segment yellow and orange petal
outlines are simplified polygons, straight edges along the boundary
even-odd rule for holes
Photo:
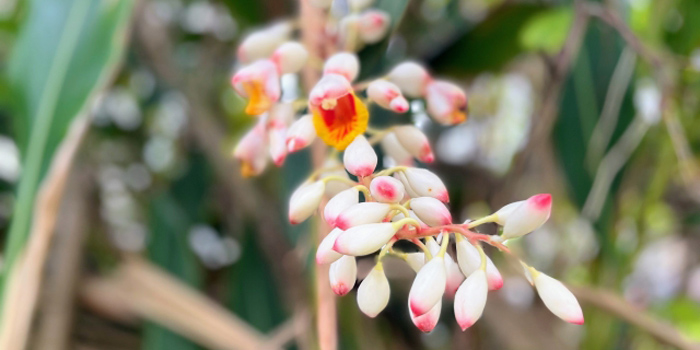
[[[369,114],[367,109],[363,102],[352,93],[348,93],[335,101],[335,105],[330,104],[325,106],[312,106],[313,122],[318,136],[329,145],[334,147],[338,150],[343,150],[354,140],[356,136],[365,132],[368,124]]]
[[[259,81],[242,82],[243,87],[249,99],[248,103],[245,109],[245,113],[251,115],[261,115],[272,107],[273,103],[272,99],[265,93],[265,88],[263,83]]]

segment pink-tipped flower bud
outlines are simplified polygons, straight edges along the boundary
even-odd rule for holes
[[[470,243],[465,239],[457,241],[456,246],[458,264],[462,272],[465,276],[469,276],[475,271],[479,269],[481,264],[481,257],[479,251]],[[500,273],[490,258],[486,255],[486,273],[488,282],[489,290],[499,290],[503,285],[503,279]]]
[[[369,98],[380,106],[398,113],[404,113],[408,111],[409,107],[407,100],[403,96],[399,88],[395,84],[383,79],[376,80],[369,84],[367,90],[367,94]]]
[[[339,235],[335,242],[333,249],[341,254],[353,256],[361,256],[370,254],[378,250],[388,242],[400,228],[394,223],[375,223],[356,226],[349,229]]]
[[[372,175],[376,167],[378,159],[374,149],[363,135],[358,135],[350,145],[345,149],[343,157],[344,165],[348,172],[359,177],[369,176]]]
[[[325,190],[325,185],[323,181],[317,181],[315,182],[302,184],[299,188],[295,190],[290,199],[289,210],[289,220],[291,224],[297,224],[305,220],[312,215],[319,206]]]
[[[324,209],[324,219],[329,226],[334,227],[336,226],[336,219],[341,213],[359,202],[359,190],[353,187],[352,187],[338,193],[330,199]]]
[[[396,136],[393,132],[388,132],[382,139],[380,143],[383,151],[387,155],[393,160],[396,165],[400,165],[409,166],[413,165],[413,158],[411,154],[401,145]]]
[[[580,306],[575,296],[559,281],[543,273],[539,272],[534,277],[534,283],[540,297],[549,310],[558,317],[570,323],[580,325],[584,324],[584,317]]]
[[[423,162],[430,163],[434,161],[434,155],[427,136],[418,128],[412,125],[401,125],[393,128],[393,132],[401,145],[414,157]]]
[[[308,114],[303,116],[291,124],[287,131],[286,140],[287,152],[295,152],[306,147],[312,143],[316,136],[316,131],[313,124],[312,115]]]
[[[411,209],[420,219],[423,222],[430,226],[437,226],[448,225],[452,223],[452,216],[445,204],[436,198],[430,197],[420,197],[416,198],[412,198],[410,202]]]
[[[503,240],[515,238],[522,236],[531,232],[543,225],[548,219],[551,213],[552,199],[550,194],[539,194],[529,198],[515,208],[505,216],[502,238]]]
[[[355,284],[357,275],[357,267],[355,258],[351,256],[342,256],[341,258],[331,264],[329,271],[329,278],[332,290],[336,294],[340,296],[346,295],[347,293],[351,291]]]
[[[357,24],[358,34],[359,38],[366,44],[372,44],[381,41],[387,34],[391,21],[390,17],[386,12],[379,10],[369,10],[364,12],[359,16]]]
[[[294,116],[294,109],[290,103],[279,103],[272,107],[270,114],[270,120],[268,123],[268,135],[270,155],[275,165],[279,167],[283,165],[287,154],[287,148],[285,144],[286,138],[287,128]]]
[[[251,115],[260,115],[269,110],[279,99],[281,95],[279,76],[276,65],[271,60],[259,60],[245,67],[236,73],[231,79],[231,83],[235,90],[243,97],[249,100],[244,112]]]
[[[282,22],[252,33],[245,38],[238,47],[237,54],[238,60],[244,63],[248,63],[269,57],[275,50],[280,45],[289,38],[293,29],[289,22]]]
[[[335,226],[341,229],[346,230],[352,227],[372,223],[382,222],[392,209],[390,204],[386,203],[372,202],[363,202],[351,206],[341,212],[335,219]]]
[[[412,321],[416,327],[424,333],[428,333],[432,331],[437,324],[440,316],[442,305],[441,299],[437,304],[430,309],[430,311],[422,315],[418,316],[413,313],[410,308],[410,300],[409,303],[409,313]]]
[[[405,195],[405,190],[403,184],[398,180],[389,176],[379,176],[374,178],[370,184],[370,192],[373,199],[379,202],[390,203],[397,203],[403,199]]]
[[[409,300],[410,310],[417,316],[423,315],[432,309],[441,299],[445,291],[447,275],[446,271],[444,258],[439,256],[435,256],[422,267],[415,278],[409,293]]]
[[[487,300],[488,288],[487,278],[485,273],[482,269],[477,269],[464,281],[457,291],[455,296],[454,307],[455,317],[460,327],[463,331],[470,327],[481,317]]]
[[[348,82],[353,82],[359,73],[359,60],[355,54],[346,52],[340,52],[342,53],[337,53],[327,59],[324,65],[323,71],[323,75],[332,74],[340,75],[346,78]]]
[[[266,154],[267,150],[266,139],[266,123],[264,119],[260,119],[256,125],[244,135],[236,146],[233,152],[233,156],[241,162],[241,174],[245,177],[249,177],[258,175],[262,173],[266,167],[268,158]]]
[[[363,313],[372,318],[376,317],[388,304],[390,297],[390,286],[383,269],[381,263],[378,263],[361,283],[358,289],[357,298],[357,302],[360,309]]]
[[[308,52],[304,46],[297,42],[286,42],[277,48],[272,55],[271,59],[278,67],[281,74],[295,73],[301,70],[308,58]]]
[[[430,116],[438,122],[445,125],[452,125],[464,122],[467,118],[467,97],[463,90],[454,84],[444,81],[435,81],[428,84],[426,88],[426,97],[427,111]]]
[[[317,83],[311,91],[309,95],[309,103],[312,107],[315,106],[328,110],[335,108],[337,100],[353,91],[350,83],[344,76],[336,74],[325,74]]]
[[[426,87],[431,80],[430,76],[424,67],[417,63],[409,61],[400,64],[393,68],[388,75],[389,80],[397,85],[406,97],[419,98],[424,96]]]
[[[316,264],[326,264],[334,262],[343,256],[341,254],[333,250],[333,247],[337,238],[343,231],[336,228],[326,235],[317,248],[316,259]]]
[[[449,202],[449,195],[445,186],[441,180],[433,173],[425,169],[419,168],[408,168],[400,172],[404,177],[398,177],[404,185],[408,193],[413,197],[432,197],[446,203]],[[412,190],[415,195],[411,194]]]

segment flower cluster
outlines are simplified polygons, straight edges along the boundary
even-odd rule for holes
[[[287,153],[298,151],[311,144],[317,136],[328,145],[342,151],[358,136],[368,131],[369,117],[367,104],[372,103],[396,113],[405,113],[410,111],[409,99],[424,99],[428,113],[438,123],[451,125],[466,121],[467,95],[455,84],[432,77],[425,68],[414,62],[404,62],[393,68],[386,76],[365,82],[355,82],[360,70],[359,60],[353,52],[341,52],[331,56],[323,63],[322,76],[309,93],[307,100],[280,102],[282,90],[280,81],[282,74],[295,74],[306,65],[309,57],[307,50],[299,43],[290,40],[293,29],[290,24],[281,23],[249,35],[238,48],[238,59],[244,66],[233,75],[231,82],[235,90],[247,100],[246,113],[258,117],[258,122],[239,142],[234,150],[234,157],[240,161],[243,176],[255,176],[263,172],[270,157],[277,166],[283,165]],[[419,130],[410,124],[382,131],[380,139],[385,150],[398,164],[410,164],[411,155],[424,162],[432,162],[434,157],[426,139]],[[364,43],[371,43],[386,35],[389,18],[380,11],[369,10],[357,15],[347,16]],[[417,144],[413,139],[421,139]]]
[[[467,96],[457,85],[434,77],[420,64],[409,61],[398,64],[382,77],[356,83],[361,67],[355,51],[368,44],[376,43],[387,35],[391,19],[382,11],[367,9],[372,0],[350,0],[351,14],[328,23],[326,37],[345,51],[330,56],[321,64],[315,56],[311,61],[305,46],[290,40],[295,29],[290,23],[280,23],[250,35],[241,44],[237,53],[238,59],[244,66],[233,75],[231,82],[235,90],[247,100],[246,113],[257,117],[257,123],[239,142],[234,151],[234,157],[241,161],[243,176],[254,176],[263,172],[270,158],[278,167],[283,164],[287,154],[307,147],[317,138],[339,151],[344,151],[342,165],[333,152],[325,167],[317,169],[290,197],[289,221],[296,225],[314,214],[325,198],[330,198],[322,210],[324,219],[332,228],[319,245],[316,256],[317,264],[330,264],[330,286],[337,295],[345,295],[354,288],[357,273],[356,257],[377,253],[375,267],[361,283],[357,292],[358,305],[365,314],[373,318],[387,306],[390,294],[390,286],[383,269],[384,258],[394,257],[404,260],[417,274],[409,293],[408,306],[413,323],[421,330],[427,332],[433,329],[440,315],[444,295],[454,298],[455,316],[462,329],[468,328],[481,317],[489,290],[501,289],[503,280],[497,268],[483,250],[481,244],[486,243],[512,255],[504,244],[507,240],[525,235],[540,227],[550,217],[551,195],[541,194],[506,206],[495,213],[478,220],[455,224],[448,208],[449,194],[441,179],[427,169],[414,167],[414,159],[426,163],[433,162],[434,156],[429,140],[420,129],[411,124],[398,125],[382,130],[369,127],[370,116],[367,105],[371,103],[398,114],[411,112],[411,100],[423,100],[428,114],[435,122],[446,125],[462,124],[467,118]],[[583,315],[576,299],[564,285],[520,261],[527,277],[536,288],[545,304],[554,314],[572,323],[583,324]],[[307,98],[289,102],[280,100],[282,95],[281,78],[283,74],[295,74],[312,63],[322,70]],[[380,146],[396,166],[377,172],[378,158],[373,146]],[[483,235],[472,230],[478,226],[493,222],[503,227],[500,235]],[[393,248],[398,240],[410,241],[419,248],[419,252],[402,252]],[[330,7],[332,0],[312,0],[317,6]]]
[[[449,196],[444,184],[434,173],[422,168],[399,166],[376,172],[377,158],[372,147],[363,135],[358,135],[347,148],[343,156],[345,170],[359,178],[357,182],[338,176],[330,176],[317,179],[313,176],[293,193],[289,206],[289,221],[295,225],[313,215],[322,201],[327,183],[337,181],[345,183],[350,186],[332,196],[323,210],[323,218],[333,229],[318,246],[316,260],[318,264],[330,264],[330,280],[332,291],[343,296],[353,289],[357,278],[356,257],[377,253],[375,267],[361,283],[357,292],[358,307],[368,316],[375,317],[387,306],[390,294],[390,286],[383,269],[383,261],[388,255],[401,259],[417,272],[408,296],[408,306],[413,323],[424,332],[430,332],[438,322],[444,294],[454,298],[454,312],[458,323],[463,330],[474,324],[482,314],[489,290],[498,290],[504,283],[497,268],[483,250],[481,244],[486,243],[512,255],[503,242],[533,232],[548,220],[551,210],[551,195],[539,194],[522,201],[509,204],[489,216],[455,225],[448,208]],[[583,324],[583,314],[575,297],[563,284],[520,261],[525,269],[525,275],[537,290],[545,305],[558,317],[575,324]],[[474,232],[473,228],[486,223],[496,223],[502,227],[501,235],[487,235]],[[394,250],[394,244],[400,240],[410,241],[420,248],[420,252],[408,253]],[[449,247],[453,240],[456,254],[450,254]],[[415,138],[413,144],[422,142],[422,138]]]

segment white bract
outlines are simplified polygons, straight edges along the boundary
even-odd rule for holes
[[[360,284],[357,295],[357,302],[360,310],[368,316],[374,318],[385,308],[389,301],[390,295],[390,288],[389,283],[384,273],[382,266],[378,263]]]

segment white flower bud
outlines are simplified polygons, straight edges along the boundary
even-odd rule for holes
[[[335,251],[345,255],[356,256],[368,255],[378,250],[388,242],[400,228],[393,223],[375,223],[356,226],[351,228],[340,234],[336,240],[333,248]]]
[[[425,314],[440,301],[445,290],[447,277],[444,258],[439,256],[435,256],[421,268],[416,277],[409,292],[409,303],[410,309],[414,315],[419,316]]]
[[[467,276],[471,275],[474,271],[478,270],[481,264],[481,257],[477,249],[465,239],[457,241],[456,246],[458,264],[463,274]],[[486,272],[489,288],[489,290],[499,290],[503,285],[503,279],[500,273],[490,258],[486,255]]]
[[[389,176],[379,176],[374,178],[370,184],[370,192],[373,199],[379,202],[390,203],[397,203],[403,199],[405,195],[405,190],[403,184],[398,180]]]
[[[250,130],[244,135],[236,146],[233,152],[233,156],[241,162],[241,174],[245,177],[255,176],[261,174],[266,167],[268,158],[266,154],[267,150],[265,128],[265,119],[260,119],[257,125]]]
[[[559,281],[539,271],[534,278],[534,283],[539,295],[547,308],[558,317],[568,322],[579,325],[584,324],[584,317],[579,304],[575,296]]]
[[[378,159],[376,154],[373,148],[364,136],[365,135],[358,135],[350,145],[344,150],[343,161],[348,172],[359,177],[368,176],[372,175],[376,167]]]
[[[312,143],[316,136],[316,131],[313,124],[312,115],[307,114],[292,123],[287,132],[286,139],[286,144],[288,152],[295,152],[304,148]]]
[[[550,194],[539,194],[529,198],[515,208],[508,214],[504,224],[502,238],[504,240],[522,236],[531,232],[543,225],[548,219],[551,213],[552,202]]]
[[[410,207],[419,219],[430,226],[437,226],[448,225],[452,223],[452,217],[450,211],[441,201],[431,197],[420,197],[416,198],[412,198],[410,202]]]
[[[294,116],[294,110],[291,103],[278,103],[272,107],[269,113],[270,117],[270,121],[268,123],[268,135],[270,156],[277,167],[283,166],[287,153],[287,149],[285,144],[286,138],[287,128]]]
[[[336,294],[341,296],[345,295],[352,290],[356,281],[357,273],[356,261],[354,257],[350,256],[342,256],[341,258],[331,264],[329,271],[329,278],[332,290]]]
[[[341,212],[335,219],[335,226],[341,229],[346,230],[352,227],[365,224],[382,222],[391,210],[391,205],[387,203],[371,202],[363,202],[351,206]]]
[[[459,325],[463,331],[470,327],[481,317],[486,303],[488,291],[488,287],[486,275],[483,270],[477,269],[464,281],[457,291],[455,296],[454,307],[455,317]]]
[[[376,80],[369,84],[367,88],[367,94],[369,98],[380,106],[398,113],[404,113],[408,111],[409,107],[407,100],[403,96],[399,88],[395,84],[383,79]]]
[[[286,42],[277,48],[274,52],[271,59],[276,63],[279,69],[282,74],[295,73],[301,70],[308,58],[308,52],[304,46],[297,42]]]
[[[431,79],[430,76],[423,66],[414,62],[408,61],[398,65],[391,70],[388,76],[389,80],[397,85],[406,97],[419,98],[424,96],[426,86]]]
[[[447,296],[451,297],[455,295],[456,292],[462,283],[465,279],[465,277],[462,273],[460,268],[448,252],[445,256],[445,267],[447,272],[447,276],[445,292]]]
[[[385,308],[389,301],[390,297],[390,285],[384,273],[382,266],[378,264],[372,270],[360,284],[357,295],[357,302],[360,310],[368,316],[374,318]]]
[[[334,107],[331,103],[337,103],[337,100],[353,91],[350,83],[344,76],[336,74],[325,74],[317,83],[311,91],[309,95],[309,104],[313,106],[318,106],[325,109],[331,109]]]
[[[276,48],[289,38],[293,28],[290,23],[282,22],[269,27],[257,32],[253,32],[244,39],[239,46],[237,52],[238,60],[244,63],[249,63],[261,59],[267,58],[273,53]]]
[[[409,313],[412,321],[416,327],[420,330],[425,333],[431,332],[437,324],[440,316],[442,305],[441,299],[436,305],[431,308],[429,312],[419,316],[417,316],[412,312],[410,310],[410,303],[409,306]]]
[[[406,256],[406,261],[409,266],[412,269],[417,273],[425,264],[425,254],[421,252],[417,252],[413,253],[407,253]]]
[[[359,190],[353,187],[352,187],[342,191],[329,200],[324,209],[324,219],[330,227],[335,227],[337,218],[340,213],[352,206],[358,204],[359,200]]]
[[[405,165],[409,166],[413,164],[412,156],[399,142],[396,136],[393,132],[389,132],[381,139],[381,146],[383,151],[387,155],[398,165]]]
[[[525,202],[524,199],[523,201],[519,201],[510,203],[504,206],[495,213],[496,217],[495,222],[500,225],[504,225],[507,219],[516,208],[521,204]]]
[[[397,139],[406,151],[419,160],[423,162],[430,163],[434,161],[434,155],[428,139],[422,131],[413,125],[403,125],[392,128]]]
[[[327,59],[324,65],[323,71],[323,75],[332,74],[340,75],[346,78],[348,82],[353,82],[359,73],[359,60],[355,54],[346,52],[341,52],[335,54]]]
[[[309,184],[303,184],[296,190],[295,190],[290,199],[289,210],[289,220],[291,224],[297,224],[305,220],[312,215],[319,206],[325,190],[325,185],[323,181],[317,181]]]
[[[367,10],[359,16],[357,24],[358,34],[360,38],[364,43],[371,44],[379,42],[387,35],[391,20],[389,16],[386,12],[379,10]]]
[[[467,98],[463,90],[454,84],[444,81],[435,81],[428,84],[426,88],[426,97],[427,111],[430,116],[441,124],[448,125],[452,125],[464,122],[466,120]]]
[[[317,248],[316,259],[316,264],[326,264],[334,262],[343,256],[341,254],[333,250],[333,247],[337,238],[343,231],[336,228],[326,235]]]
[[[399,177],[406,189],[410,193],[409,186],[415,193],[417,195],[412,197],[432,197],[446,203],[449,202],[449,195],[445,186],[441,180],[434,174],[426,169],[418,168],[408,168],[400,172],[405,176],[405,182]]]
[[[404,172],[399,171],[395,173],[394,172],[394,177],[401,181],[409,197],[415,198],[417,197],[421,197],[411,186],[411,185],[406,176]]]

